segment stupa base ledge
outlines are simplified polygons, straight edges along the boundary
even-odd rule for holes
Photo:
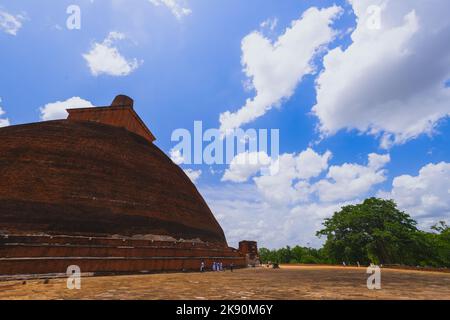
[[[206,271],[211,270],[214,262],[222,264],[224,271],[233,268],[243,268],[248,266],[248,253],[218,244],[206,243],[172,242],[145,240],[122,239],[102,237],[84,237],[48,236],[4,235],[0,240],[0,280],[68,277],[66,273],[70,266],[76,266],[85,276],[122,275],[171,272],[198,272],[203,262]]]

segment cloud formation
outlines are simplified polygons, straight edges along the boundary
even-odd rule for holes
[[[9,126],[10,124],[9,119],[7,118],[2,118],[2,117],[5,113],[4,109],[3,111],[1,104],[0,107],[0,127],[2,127]],[[0,97],[0,105],[2,101],[2,100]]]
[[[414,217],[420,219],[424,224],[428,226],[435,223],[439,220],[450,220],[450,163],[444,162],[435,164],[431,163],[421,168],[417,176],[403,175],[394,178],[392,185],[392,190],[389,192],[380,192],[379,196],[390,199],[394,199],[400,208],[410,214]]]
[[[321,155],[309,148],[298,154],[282,154],[278,159],[274,161],[272,165],[276,166],[278,170],[270,170],[253,179],[258,190],[262,194],[266,201],[277,204],[291,204],[308,201],[313,191],[309,180],[318,176],[328,168],[328,162],[331,158],[332,154],[328,151]]]
[[[256,174],[263,168],[270,166],[271,162],[271,158],[267,154],[266,152],[250,152],[246,151],[235,156],[230,163],[229,168],[225,172],[222,178],[222,181],[243,182],[247,181],[250,177]]]
[[[49,103],[44,106],[40,108],[40,119],[43,121],[55,120],[62,119],[66,119],[68,115],[66,109],[81,108],[85,108],[94,107],[92,103],[79,97],[73,97],[64,101],[60,101]]]
[[[208,202],[226,232],[228,240],[233,243],[245,238],[251,238],[259,241],[260,245],[274,248],[294,244],[320,246],[323,240],[317,238],[314,233],[321,228],[324,219],[331,216],[343,206],[358,203],[369,196],[375,195],[382,198],[394,199],[401,210],[405,211],[418,221],[421,228],[427,228],[441,220],[450,222],[450,163],[444,162],[435,164],[431,163],[422,167],[417,175],[404,175],[393,178],[391,191],[378,191],[374,188],[386,180],[387,174],[385,167],[390,161],[390,154],[368,154],[367,164],[347,163],[329,166],[328,163],[332,153],[318,154],[310,148],[298,154],[284,154],[280,156],[280,169],[276,175],[254,173],[253,183],[247,181],[243,183],[226,184],[219,186],[201,188]],[[302,166],[298,163],[307,164],[315,163],[316,167],[309,172],[300,173]]]
[[[283,154],[276,160],[271,160],[271,165],[277,165],[279,170],[256,170],[244,164],[243,168],[230,166],[224,175],[235,179],[226,179],[234,182],[216,188],[212,187],[206,188],[206,197],[218,219],[223,224],[229,238],[234,241],[244,238],[255,238],[263,245],[273,247],[298,244],[309,245],[320,245],[322,240],[315,237],[315,232],[320,229],[324,218],[328,217],[345,205],[356,203],[369,196],[375,187],[386,179],[386,172],[384,168],[390,160],[389,154],[369,154],[366,165],[351,163],[329,166],[332,154],[329,150],[321,154],[309,148],[297,154]],[[247,179],[253,176],[253,183]]]
[[[319,131],[324,138],[343,130],[355,130],[378,137],[381,147],[386,148],[409,141],[423,134],[433,134],[438,123],[450,115],[450,43],[447,38],[450,33],[450,21],[446,16],[450,9],[449,1],[349,0],[357,17],[357,27],[351,31],[351,43],[347,48],[339,47],[327,52],[324,58],[324,68],[316,80],[317,104],[311,109],[319,121]],[[401,208],[418,220],[421,227],[426,227],[440,220],[450,220],[450,164],[445,162],[425,165],[416,175],[404,175],[393,178],[391,191],[381,192],[376,189],[388,178],[386,167],[391,160],[389,154],[369,153],[366,163],[346,163],[329,166],[331,153],[319,154],[310,148],[298,154],[282,154],[277,161],[279,169],[275,175],[261,172],[262,166],[229,166],[223,180],[235,182],[219,188],[228,198],[210,190],[207,194],[226,229],[230,216],[235,223],[226,235],[234,241],[240,238],[253,238],[270,247],[298,244],[318,243],[314,233],[320,228],[321,222],[345,205],[359,202],[371,195],[394,199]],[[221,115],[221,131],[249,123],[291,96],[302,76],[313,72],[306,68],[286,71],[273,57],[280,46],[280,39],[295,30],[294,25],[273,44],[258,32],[248,35],[242,42],[242,63],[251,82],[247,87],[256,90],[256,97],[248,100],[245,106],[235,113],[227,112]],[[283,59],[289,68],[294,65],[290,59]],[[240,188],[252,196],[241,196]]]
[[[94,42],[89,52],[83,55],[93,76],[98,76],[102,74],[113,76],[127,76],[137,69],[142,63],[135,58],[131,59],[126,59],[119,51],[115,44],[117,42],[126,38],[124,34],[117,32],[110,32],[108,36],[100,43]]]
[[[13,15],[5,11],[0,9],[0,30],[10,35],[15,36],[16,36],[18,32],[22,27],[22,22],[25,18],[21,15]]]
[[[279,106],[282,101],[291,97],[297,85],[305,75],[315,73],[315,68],[311,61],[320,50],[334,38],[335,34],[330,25],[341,11],[340,7],[335,6],[325,9],[311,8],[304,12],[301,18],[292,22],[289,28],[273,42],[258,31],[252,32],[242,40],[242,63],[246,76],[251,80],[251,84],[256,93],[255,97],[247,100],[244,106],[235,112],[226,111],[220,115],[220,127],[223,134],[229,129],[234,129],[253,121],[261,116],[274,107]]]
[[[320,122],[319,128],[323,136],[330,136],[342,129],[353,129],[380,137],[381,147],[388,148],[395,144],[403,143],[424,133],[431,134],[439,121],[450,115],[450,89],[444,85],[450,77],[450,21],[446,15],[450,8],[450,2],[445,0],[427,1],[416,0],[406,1],[382,0],[350,0],[357,18],[357,26],[351,35],[352,43],[346,50],[340,47],[328,52],[324,59],[324,69],[316,81],[317,103],[312,109]],[[372,19],[378,19],[373,13],[379,11],[379,23],[373,23]]]
[[[184,157],[182,155],[180,150],[177,150],[174,149],[170,150],[170,157],[173,162],[178,165],[180,165],[184,163],[185,161]]]
[[[366,166],[358,164],[348,163],[338,166],[331,166],[325,178],[321,180],[311,187],[315,191],[322,202],[344,201],[354,199],[358,197],[362,197],[368,193],[372,187],[385,181],[386,179],[386,172],[383,168],[390,160],[389,154],[383,155],[371,153],[368,157],[368,163]]]
[[[191,180],[195,184],[200,177],[202,173],[202,171],[201,170],[185,169],[183,170],[186,174]]]
[[[160,5],[166,6],[177,19],[180,19],[191,14],[192,10],[191,9],[184,6],[180,0],[149,0],[150,3],[156,6],[162,6]]]
[[[241,184],[227,184],[219,186],[202,186],[201,191],[214,214],[225,231],[228,243],[232,246],[236,246],[243,239],[256,239],[260,247],[279,248],[288,245],[320,246],[323,240],[316,237],[315,232],[320,229],[324,218],[328,217],[343,206],[354,202],[344,202],[328,204],[324,204],[311,202],[292,206],[284,204],[276,204],[269,202],[259,193],[254,184],[245,183]]]

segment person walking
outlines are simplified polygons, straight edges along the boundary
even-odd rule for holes
[[[234,265],[232,262],[230,265],[230,271],[233,272],[234,266]]]
[[[205,268],[205,264],[204,261],[201,261],[200,270],[200,272],[204,272]]]

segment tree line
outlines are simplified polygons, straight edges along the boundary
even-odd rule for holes
[[[271,250],[262,247],[259,251],[261,263],[294,263],[317,264],[355,264],[367,265],[371,263],[378,264],[397,264],[409,266],[434,267],[450,267],[450,227],[443,221],[436,223],[429,232],[424,231],[417,228],[417,222],[406,213],[398,209],[395,201],[375,198],[368,198],[362,204],[344,206],[330,218],[324,219],[323,228],[316,233],[317,237],[325,238],[325,244],[319,249],[297,246]]]

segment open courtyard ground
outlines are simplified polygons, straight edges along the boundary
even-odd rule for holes
[[[382,269],[381,278],[382,290],[368,290],[366,284],[367,279],[366,268],[323,266],[283,266],[279,269],[254,268],[223,272],[157,274],[126,276],[90,277],[82,278],[81,290],[68,290],[65,279],[51,279],[47,283],[43,280],[12,281],[0,282],[0,299],[163,299],[352,299],[450,299],[450,273],[431,272],[389,269]]]

